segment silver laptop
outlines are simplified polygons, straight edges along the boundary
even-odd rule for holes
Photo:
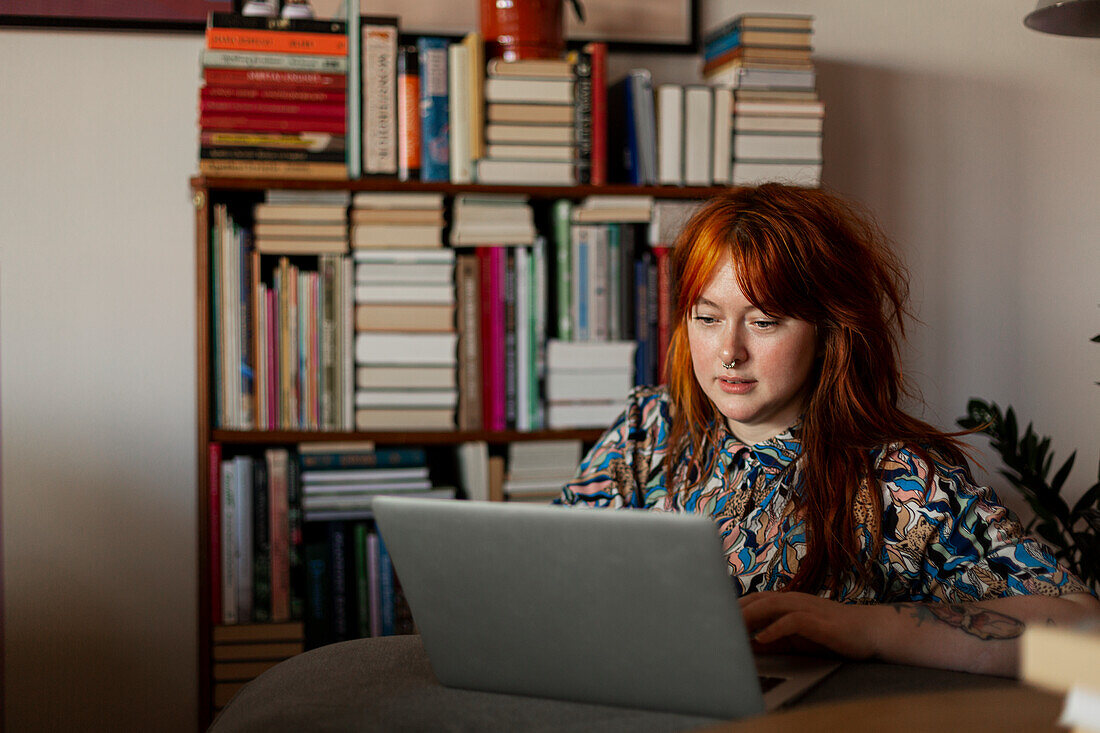
[[[602,511],[506,503],[379,497],[372,503],[377,523],[401,583],[435,674],[447,686],[725,718],[739,718],[772,709],[802,694],[839,665],[811,657],[758,657],[754,662],[734,587],[725,568],[714,523],[706,517],[631,510]]]

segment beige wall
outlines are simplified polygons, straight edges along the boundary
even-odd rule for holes
[[[193,236],[187,179],[195,169],[195,107],[200,36],[0,31],[0,314],[2,402],[6,719],[10,729],[194,729],[196,719]],[[948,428],[972,394],[1012,404],[1054,438],[1059,455],[1081,448],[1072,483],[1094,481],[1100,418],[1100,347],[1087,342],[1098,331],[1100,198],[1100,40],[1065,39],[1027,31],[1020,22],[1033,0],[772,2],[755,5],[705,0],[704,25],[759,7],[815,14],[821,91],[827,103],[825,182],[871,205],[913,265],[915,302],[924,324],[914,332],[907,366],[926,397],[931,419]],[[613,60],[613,70],[636,64],[653,67],[656,81],[693,81],[694,61],[641,57]]]

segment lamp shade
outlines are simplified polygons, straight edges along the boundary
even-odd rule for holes
[[[1025,17],[1024,23],[1027,27],[1043,32],[1061,35],[1088,37],[1100,37],[1100,0],[1040,0],[1036,9]]]

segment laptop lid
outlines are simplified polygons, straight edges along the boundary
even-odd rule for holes
[[[764,704],[736,593],[724,565],[713,521],[701,516],[639,511],[601,511],[502,503],[379,497],[372,503],[376,519],[436,674],[443,685],[724,718],[742,717],[764,711]]]

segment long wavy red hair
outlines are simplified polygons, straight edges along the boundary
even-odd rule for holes
[[[853,571],[865,582],[871,579],[859,556],[859,540],[853,508],[861,491],[880,516],[883,497],[874,487],[872,449],[890,443],[901,442],[929,462],[929,449],[965,465],[962,447],[955,437],[903,412],[898,401],[906,393],[899,353],[907,316],[908,275],[884,235],[867,211],[825,191],[769,184],[733,190],[705,204],[686,225],[670,255],[673,312],[666,375],[673,410],[671,467],[686,454],[690,456],[689,482],[703,480],[710,468],[700,464],[722,418],[695,379],[686,329],[694,304],[719,266],[732,256],[742,293],[768,315],[799,319],[816,325],[820,344],[811,393],[801,423],[800,487],[793,508],[806,523],[808,550],[787,589],[817,593],[823,589],[836,593]],[[881,531],[874,538],[875,552],[881,544]]]

